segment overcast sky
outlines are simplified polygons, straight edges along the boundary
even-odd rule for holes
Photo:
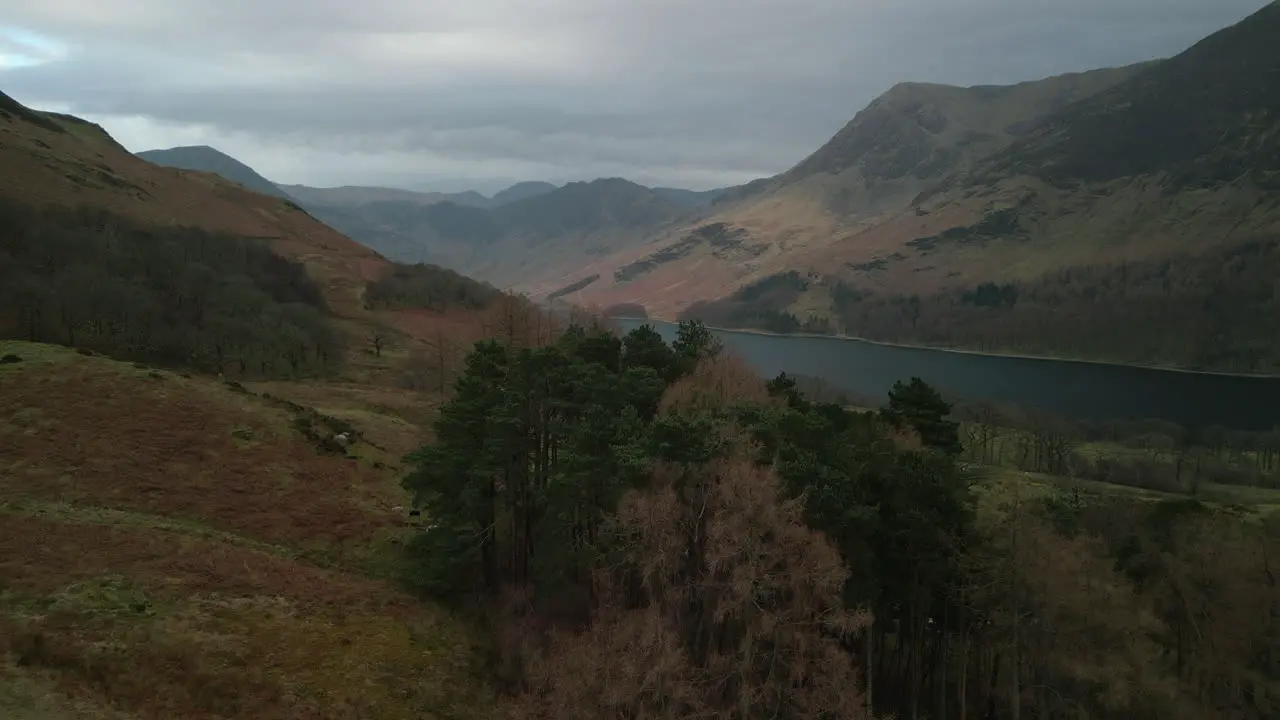
[[[317,185],[366,184],[490,192],[518,180],[567,181],[619,175],[642,183],[705,189],[781,172],[818,147],[873,98],[897,82],[912,80],[964,84],[1005,83],[1170,55],[1267,4],[1262,0],[259,0],[4,0],[0,18],[0,89],[35,107],[74,113],[100,123],[131,151],[190,144],[210,144],[247,163],[275,182]]]

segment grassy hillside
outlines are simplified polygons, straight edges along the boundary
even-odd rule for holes
[[[710,244],[689,247],[698,227],[657,237],[652,244],[588,261],[554,280],[520,287],[538,298],[591,275],[602,277],[581,290],[584,303],[642,303],[654,317],[692,317],[759,328],[815,328],[872,339],[971,349],[1247,372],[1280,371],[1280,340],[1266,328],[1280,307],[1272,287],[1280,233],[1280,197],[1274,190],[1280,167],[1280,100],[1274,80],[1280,70],[1280,5],[1272,4],[1171,59],[1002,87],[955,88],[918,84],[898,85],[858,114],[832,141],[788,172],[727,195],[701,227],[721,224],[751,251],[746,258]],[[740,291],[797,272],[804,286],[790,295],[770,293],[744,303]],[[665,261],[641,275],[624,270],[659,258]]]
[[[358,313],[363,285],[389,263],[377,253],[345,237],[280,198],[264,196],[211,174],[158,166],[127,153],[100,128],[87,123],[23,108],[24,114],[7,113],[0,120],[0,157],[5,171],[0,176],[0,196],[23,205],[72,208],[83,205],[105,210],[143,224],[159,226],[184,226],[262,240],[281,256],[300,262],[319,285],[332,312],[343,317]]]
[[[433,409],[458,373],[469,344],[531,308],[467,277],[433,266],[399,266],[334,231],[288,201],[252,192],[213,174],[157,166],[127,153],[97,126],[4,101],[0,125],[0,371],[0,716],[7,718],[491,718],[492,695],[483,653],[489,638],[455,613],[404,592],[405,544],[418,533],[399,484],[404,455],[422,444]]]
[[[205,146],[186,146],[164,149],[150,150],[137,153],[138,157],[158,165],[189,170],[214,173],[225,179],[239,184],[255,192],[265,195],[289,199],[289,194],[243,163],[211,147]]]
[[[413,532],[401,507],[406,498],[382,465],[395,462],[409,446],[396,415],[365,410],[347,422],[212,380],[141,367],[48,345],[0,341],[0,355],[22,358],[0,366],[0,632],[0,714],[7,718],[134,717],[376,718],[485,717],[485,684],[473,662],[474,631],[442,610],[398,591],[395,547]],[[311,433],[352,427],[362,438],[345,456],[322,448]]]
[[[323,345],[285,353],[293,334],[273,331],[275,317],[298,312],[296,300],[323,309],[324,325],[339,350],[330,365],[339,376],[358,381],[396,382],[409,369],[367,361],[370,335],[393,336],[396,361],[402,366],[439,345],[426,337],[445,327],[470,338],[481,314],[461,306],[432,311],[412,307],[369,308],[364,300],[367,287],[398,271],[395,264],[316,219],[291,201],[259,194],[213,174],[159,166],[131,155],[99,127],[74,118],[37,112],[7,99],[0,122],[0,201],[13,212],[8,224],[19,232],[8,235],[0,249],[8,260],[0,274],[22,283],[5,282],[5,299],[26,298],[0,308],[0,321],[10,337],[30,339],[34,328],[61,342],[72,341],[64,326],[88,325],[91,332],[77,333],[75,345],[91,341],[142,352],[124,340],[119,324],[94,324],[86,313],[133,313],[132,331],[176,326],[185,330],[179,345],[229,357],[237,354],[220,336],[245,338],[265,329],[276,339],[270,345],[279,372],[290,372],[288,354],[316,357]],[[245,260],[221,254],[228,237],[262,257],[249,276],[267,287],[275,313],[264,316],[225,270]],[[137,315],[138,306],[117,307],[122,282],[152,294],[143,305],[153,315]],[[303,285],[313,285],[319,296],[295,294]],[[137,277],[138,263],[149,264],[152,273]],[[294,288],[292,298],[278,294],[281,288]],[[229,363],[224,372],[242,372],[236,363]],[[228,314],[225,299],[239,297]],[[207,318],[201,302],[212,299]],[[119,244],[118,236],[141,239]],[[76,299],[74,307],[57,300]]]

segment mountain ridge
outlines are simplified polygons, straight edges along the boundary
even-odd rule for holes
[[[393,262],[304,210],[293,199],[259,193],[213,172],[175,168],[153,163],[126,150],[99,126],[73,117],[30,109],[0,93],[0,158],[7,172],[0,174],[0,202],[13,204],[20,213],[51,213],[55,216],[116,218],[139,233],[153,227],[162,233],[201,232],[234,237],[234,242],[264,243],[271,254],[297,266],[322,297],[315,300],[342,339],[341,349],[360,363],[369,335],[383,336],[394,328],[399,342],[421,353],[422,336],[436,331],[441,323],[465,334],[475,330],[467,324],[475,313],[472,307],[449,308],[448,317],[409,306],[369,306],[365,292],[398,270]],[[424,267],[414,270],[415,293],[431,290],[433,283],[458,297],[478,298],[496,295],[496,289],[438,268]],[[0,311],[0,320],[11,320],[4,309]],[[193,257],[188,260],[197,267],[203,263]]]
[[[398,201],[375,201],[342,208],[317,204],[303,204],[317,217],[392,258],[406,262],[432,262],[502,285],[512,284],[528,274],[544,274],[583,255],[602,254],[640,241],[668,224],[689,215],[690,210],[641,185],[619,178],[605,178],[576,182],[490,208],[470,206],[453,202],[413,203]]]
[[[619,177],[573,182],[560,186],[540,181],[519,182],[488,198],[475,191],[456,193],[424,192],[377,186],[345,186],[321,188],[295,184],[273,184],[244,163],[214,149],[204,146],[138,153],[139,157],[159,164],[212,173],[247,186],[269,186],[273,194],[294,201],[319,220],[393,260],[411,263],[423,262],[442,265],[501,284],[514,284],[531,274],[544,275],[571,261],[572,254],[599,255],[639,242],[668,223],[697,216],[728,189],[692,191],[675,188],[650,188]],[[501,253],[491,252],[501,240]]]
[[[494,194],[490,199],[490,205],[498,206],[525,199],[539,196],[553,191],[560,186],[544,181],[522,181],[514,184]]]
[[[293,199],[288,193],[244,163],[227,154],[207,145],[181,146],[164,149],[142,151],[134,154],[138,157],[158,165],[189,171],[210,172],[230,181],[235,182],[257,193],[287,199]]]
[[[708,214],[658,237],[519,287],[539,299],[571,286],[583,302],[601,305],[639,304],[657,318],[699,317],[726,326],[794,331],[803,325],[882,341],[1249,372],[1280,370],[1280,348],[1263,327],[1279,309],[1267,277],[1280,271],[1280,194],[1280,49],[1280,4],[1273,3],[1238,23],[1214,33],[1171,58],[1005,86],[954,87],[903,82],[872,102],[824,145],[786,172],[725,193]],[[763,292],[770,283],[793,284],[786,292]],[[1112,316],[1104,316],[1095,299],[1105,296]],[[1195,324],[1180,336],[1175,318]],[[1052,308],[1070,320],[1051,321]]]

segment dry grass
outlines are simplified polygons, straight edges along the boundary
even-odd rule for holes
[[[49,346],[0,342],[0,354],[15,353],[24,361],[0,367],[0,715],[6,718],[452,718],[485,716],[489,704],[476,663],[476,636],[442,609],[407,596],[379,576],[396,562],[393,547],[404,538],[403,515],[391,508],[405,499],[392,472],[371,459],[411,443],[402,419],[373,410],[373,388],[297,384],[294,402],[309,401],[350,419],[373,445],[356,444],[359,461],[322,453],[292,426],[293,411],[215,381],[152,370]],[[283,394],[288,384],[268,387]]]
[[[340,456],[322,455],[290,425],[291,415],[210,379],[189,378],[44,347],[40,358],[0,369],[0,458],[5,458],[0,479],[0,501],[31,500],[66,502],[188,519],[274,542],[342,542],[369,538],[394,519],[389,509],[376,513],[360,507],[357,499],[385,493],[381,477],[362,465]],[[5,350],[26,357],[32,346],[8,343]]]
[[[476,637],[467,623],[402,593],[392,580],[402,569],[401,546],[411,531],[401,505],[408,499],[398,485],[401,457],[419,444],[430,408],[419,395],[396,389],[393,381],[426,339],[476,323],[461,316],[372,312],[363,307],[362,291],[388,264],[384,259],[278,199],[253,193],[209,174],[157,167],[131,155],[94,125],[57,118],[65,133],[13,118],[0,118],[0,196],[31,204],[91,205],[148,223],[189,225],[270,240],[282,255],[300,261],[320,284],[350,349],[342,382],[260,383],[245,388],[41,345],[0,341],[0,354],[16,353],[23,361],[0,366],[0,716],[7,720],[177,718],[486,718],[492,706],[476,664]],[[362,439],[346,455],[325,453],[294,424],[310,409],[354,426]],[[377,325],[397,328],[396,343],[379,359],[364,352],[363,339]]]

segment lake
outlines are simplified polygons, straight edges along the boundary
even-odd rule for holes
[[[726,347],[768,378],[783,372],[814,376],[853,394],[883,400],[895,381],[918,376],[953,399],[988,400],[1080,419],[1164,419],[1188,427],[1215,425],[1244,430],[1262,430],[1280,426],[1280,377],[1257,377],[1202,373],[1078,361],[1013,357],[885,345],[845,338],[768,335],[740,331],[714,330]],[[616,323],[624,333],[647,322],[669,341],[675,337],[677,325],[665,322],[617,319]]]

